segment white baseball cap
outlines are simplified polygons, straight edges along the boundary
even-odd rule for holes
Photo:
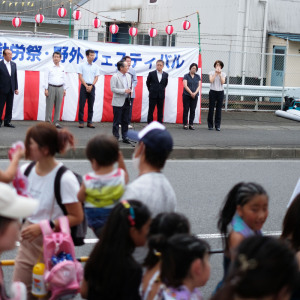
[[[0,216],[2,216],[15,219],[28,217],[37,209],[38,205],[38,201],[34,199],[26,197],[20,196],[16,193],[16,191],[6,184],[0,182]]]
[[[153,121],[140,131],[139,132],[131,130],[129,130],[127,134],[129,138],[130,139],[134,141],[142,141],[146,146],[150,148],[156,152],[171,152],[173,148],[173,140],[171,134],[167,131],[165,126],[160,123],[156,121]]]

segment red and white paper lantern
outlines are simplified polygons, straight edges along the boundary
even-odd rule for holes
[[[57,14],[58,16],[62,18],[64,18],[66,16],[67,12],[67,11],[62,5],[59,9],[58,7]]]
[[[184,30],[186,30],[190,29],[191,25],[191,23],[187,20],[185,20],[182,25]]]
[[[153,38],[157,35],[157,29],[154,28],[150,28],[148,32],[150,37]]]
[[[118,25],[114,24],[112,24],[111,26],[110,24],[109,30],[111,34],[117,34],[119,30],[119,29]]]
[[[171,25],[166,26],[166,30],[165,28],[167,34],[170,35],[172,35],[174,31],[174,27]]]
[[[135,27],[130,27],[129,30],[129,34],[131,37],[135,37],[138,33],[138,29]]]
[[[14,19],[13,17],[12,24],[15,28],[16,28],[20,27],[22,23],[22,22],[21,18],[17,17],[15,17]]]
[[[93,20],[93,24],[94,28],[99,28],[101,26],[101,22],[97,17]]]
[[[42,23],[44,20],[44,15],[40,14],[37,14],[35,17],[36,24],[37,23]]]
[[[73,12],[73,16],[74,20],[80,20],[82,15],[80,10],[77,10]]]

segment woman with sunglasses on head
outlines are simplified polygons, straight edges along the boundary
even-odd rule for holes
[[[85,267],[84,274],[84,279],[81,288],[81,296],[86,299],[103,299],[107,300],[114,299],[122,300],[129,299],[131,300],[140,299],[139,291],[142,275],[142,267],[133,259],[132,254],[135,248],[141,246],[145,245],[151,221],[150,212],[146,206],[140,202],[135,200],[123,200],[114,207],[101,233],[99,242],[95,246]]]

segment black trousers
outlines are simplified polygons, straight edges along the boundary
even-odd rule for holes
[[[208,127],[208,128],[212,128],[214,127],[213,118],[214,112],[214,108],[216,105],[215,120],[215,128],[220,128],[221,122],[221,115],[223,103],[224,95],[224,91],[218,91],[210,90],[209,95],[209,110],[207,119]]]
[[[84,122],[83,118],[84,114],[84,109],[86,102],[87,99],[88,103],[88,118],[87,123],[90,124],[92,123],[93,113],[93,109],[95,98],[95,87],[93,86],[92,90],[89,94],[86,90],[85,86],[83,85],[81,85],[80,91],[79,106],[78,119],[80,124],[83,124]]]
[[[8,124],[11,122],[12,116],[13,101],[14,97],[14,93],[12,92],[8,92],[10,93],[4,94],[0,93],[0,125],[2,122],[2,118],[3,110],[6,103],[5,117],[4,120],[4,124]]]
[[[122,140],[126,139],[128,130],[129,119],[130,103],[128,98],[127,98],[124,103],[122,107],[113,106],[113,115],[114,113],[113,122],[113,127],[112,132],[114,136],[118,139],[119,139],[119,124],[121,124]]]
[[[153,120],[153,114],[155,107],[156,105],[157,107],[157,118],[158,122],[163,123],[163,115],[164,97],[163,99],[157,98],[149,98],[149,107],[147,120],[148,124],[152,122]]]
[[[188,115],[189,111],[190,112],[189,121],[189,125],[193,125],[194,120],[195,116],[195,112],[197,104],[198,98],[199,97],[194,98],[194,99],[190,96],[183,94],[183,125],[187,125]]]

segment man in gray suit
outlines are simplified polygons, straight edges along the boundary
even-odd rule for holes
[[[132,85],[131,87],[132,91],[130,97],[130,104],[129,119],[129,123],[128,128],[131,129],[133,128],[131,124],[132,114],[133,103],[135,96],[135,87],[136,87],[138,82],[136,73],[135,69],[131,67],[131,58],[130,56],[126,56],[121,60],[125,60],[127,63],[129,68],[128,72],[131,76],[132,81]]]
[[[129,119],[130,102],[131,86],[131,76],[127,73],[129,68],[125,61],[119,61],[117,64],[118,71],[112,76],[110,84],[111,86],[111,90],[113,93],[113,97],[112,102],[114,118],[113,119],[113,127],[112,131],[117,140],[119,140],[119,125],[121,124],[122,135],[122,139],[124,143],[131,144],[127,136]]]

